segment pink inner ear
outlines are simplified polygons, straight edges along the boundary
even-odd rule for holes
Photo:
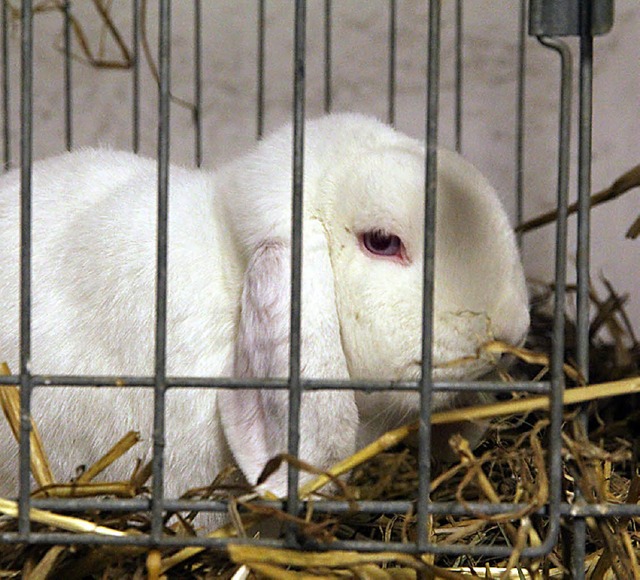
[[[281,242],[269,240],[256,249],[247,266],[242,294],[234,364],[234,376],[252,378],[282,378],[288,376],[289,358],[290,303],[290,247]],[[324,230],[321,224],[310,220],[305,226],[302,290],[302,352],[305,377],[321,379],[343,379],[349,376],[341,341],[332,268]],[[226,439],[237,463],[249,481],[254,483],[268,460],[287,449],[288,427],[288,395],[286,391],[261,388],[248,390],[222,390],[219,394],[219,410]],[[324,469],[354,452],[358,417],[353,393],[349,391],[325,392],[304,392],[300,420],[300,458],[318,467]],[[280,495],[286,491],[286,468],[281,468],[266,482],[266,488]]]
[[[289,284],[290,274],[287,257],[289,250],[281,244],[271,243],[258,247],[248,264],[242,296],[241,311],[234,361],[234,377],[271,378],[286,377],[288,370],[289,314]]]
[[[236,462],[250,484],[255,484],[267,461],[279,453],[286,451],[287,443],[286,420],[287,396],[286,392],[264,392],[256,390],[221,390],[218,395],[218,402],[221,420],[227,441]],[[267,488],[277,495],[284,495],[286,491],[285,475],[278,473],[268,479]]]
[[[289,340],[289,249],[283,243],[269,242],[258,247],[251,258],[247,267],[241,301],[241,308],[234,362],[234,376],[241,378],[284,378],[288,372]],[[255,484],[266,462],[279,453],[286,451],[287,443],[287,393],[282,391],[252,390],[222,390],[219,394],[219,408],[226,439],[237,463],[250,483]],[[285,477],[279,472],[268,480],[267,486],[271,491],[279,495],[286,493]]]

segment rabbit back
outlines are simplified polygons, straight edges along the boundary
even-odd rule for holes
[[[39,374],[150,375],[153,369],[155,300],[157,176],[155,162],[128,153],[99,149],[66,154],[34,164],[32,186],[32,345],[31,372]],[[167,374],[175,376],[227,376],[231,374],[239,289],[238,274],[214,213],[214,178],[211,174],[171,167],[169,227],[167,353]],[[130,429],[140,430],[145,442],[136,453],[148,457],[153,413],[152,390],[132,387],[102,388],[37,387],[33,397],[33,414],[53,464],[59,467],[62,480],[73,474],[78,466],[91,464]],[[205,484],[223,461],[225,447],[218,425],[215,392],[193,389],[169,391],[167,398],[167,468],[176,473],[195,468],[194,484]],[[0,179],[0,359],[7,361],[14,372],[18,371],[19,230],[19,173],[15,170]],[[0,421],[0,437],[12,445],[2,445],[1,493],[14,493],[17,473],[16,448],[6,425]],[[183,452],[204,439],[204,450],[198,463]],[[132,462],[111,471],[114,477],[129,477]]]

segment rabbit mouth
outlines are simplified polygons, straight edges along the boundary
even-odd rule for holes
[[[474,354],[462,357],[434,361],[432,369],[432,379],[438,381],[458,381],[482,379],[494,373],[498,365],[497,361],[485,358],[481,358]],[[407,366],[401,374],[403,379],[418,381],[422,375],[422,361],[418,360],[413,360]]]

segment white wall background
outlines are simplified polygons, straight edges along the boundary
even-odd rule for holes
[[[468,0],[465,4],[465,88],[463,153],[495,183],[508,207],[513,210],[515,147],[515,109],[518,0]],[[214,167],[247,149],[255,139],[257,4],[254,0],[203,0],[203,110],[205,166]],[[640,6],[636,0],[617,0],[614,31],[596,40],[593,140],[593,190],[598,191],[640,161]],[[333,3],[333,110],[356,110],[386,118],[388,1],[339,0]],[[527,67],[525,205],[527,218],[554,207],[557,145],[558,58],[531,38],[527,44]],[[122,149],[131,147],[131,71],[95,68],[84,63],[79,43],[74,40],[73,91],[74,146],[108,144]],[[595,280],[603,273],[620,293],[629,294],[629,312],[636,329],[640,332],[640,240],[626,240],[623,234],[640,211],[640,191],[593,210],[592,271]],[[63,98],[62,16],[57,11],[36,15],[34,135],[36,159],[64,149]],[[427,9],[426,1],[398,0],[397,127],[412,135],[421,136],[424,128]],[[292,1],[270,0],[267,4],[266,128],[273,129],[290,118],[293,28]],[[193,77],[192,52],[192,2],[173,2],[173,91],[179,96],[191,100]],[[310,0],[308,10],[307,114],[321,115],[323,104],[323,2]],[[453,147],[454,58],[453,35],[453,2],[443,2],[444,31],[442,59],[441,144]],[[548,226],[525,238],[524,258],[528,275],[550,281],[553,270],[553,226]],[[142,69],[143,90],[141,116],[143,154],[154,155],[157,123],[155,84],[145,63]],[[172,160],[182,163],[193,162],[193,131],[189,112],[175,105],[172,110]],[[102,47],[109,58],[118,56],[112,41],[104,36],[92,2],[76,0],[73,9],[95,53]],[[18,161],[19,109],[19,25],[14,23],[11,40],[12,126],[13,160]],[[131,34],[131,0],[113,0],[112,18],[130,46]],[[156,2],[151,1],[147,25],[152,49],[156,52]],[[575,197],[575,172],[572,168],[572,193]]]

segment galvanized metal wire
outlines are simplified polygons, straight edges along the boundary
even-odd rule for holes
[[[166,396],[166,348],[167,312],[168,210],[170,127],[171,4],[170,0],[160,0],[158,56],[159,67],[158,152],[157,244],[155,340],[154,401],[153,443],[152,470],[151,537],[154,542],[158,542],[163,535],[164,495],[165,406]]]
[[[291,255],[291,296],[289,378],[288,452],[297,457],[300,443],[300,415],[302,396],[301,369],[301,314],[302,252],[304,144],[306,47],[306,0],[297,0],[295,6],[294,46],[293,117],[293,143]],[[289,463],[287,483],[288,485],[287,510],[291,515],[297,515],[300,508],[300,501],[298,495],[299,471]],[[293,530],[288,537],[289,542],[295,544]]]
[[[31,423],[30,419],[32,386],[30,369],[31,347],[31,258],[32,182],[31,169],[32,165],[33,71],[33,9],[31,0],[23,0],[21,7],[21,107],[20,112],[21,124],[20,133],[21,137],[20,176],[21,189],[20,206],[20,376],[20,404],[21,410],[19,451],[20,455],[19,514],[19,532],[22,537],[28,538],[30,533],[30,443]]]
[[[1,41],[3,80],[2,89],[3,127],[3,166],[5,171],[11,167],[11,145],[10,136],[11,132],[10,115],[10,84],[8,70],[9,72],[9,44],[8,21],[8,7],[6,2],[2,2],[0,15],[1,19],[2,31]]]

